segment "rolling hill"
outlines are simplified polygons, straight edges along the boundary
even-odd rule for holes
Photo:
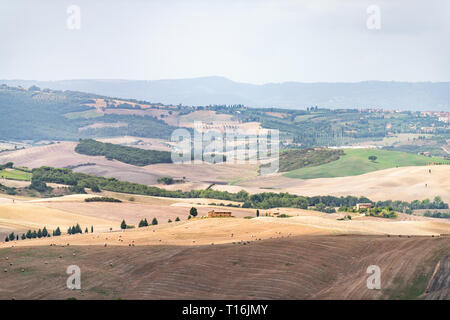
[[[433,83],[429,82],[401,82],[371,81],[352,83],[302,83],[296,82],[270,83],[259,85],[236,82],[223,77],[203,77],[201,78],[160,80],[152,81],[124,80],[73,80],[51,81],[17,80],[0,80],[0,84],[4,83],[10,85],[28,87],[32,85],[60,90],[83,91],[103,95],[125,98],[132,98],[172,104],[199,105],[228,104],[243,104],[254,107],[271,107],[276,106],[284,108],[299,109],[317,105],[329,108],[346,108],[375,107],[393,109],[424,110],[435,109],[450,111],[450,82]]]
[[[438,263],[445,260],[449,253],[449,237],[396,237],[361,235],[335,235],[314,233],[314,228],[284,224],[275,218],[274,222],[240,219],[207,219],[121,232],[112,232],[65,236],[17,241],[17,245],[0,244],[2,256],[8,257],[10,263],[0,275],[1,286],[0,299],[66,299],[74,297],[78,299],[290,299],[409,299],[426,298],[428,283],[434,283],[433,271]],[[78,265],[82,270],[82,290],[67,290],[65,286],[67,276],[65,272],[68,265]],[[367,266],[377,264],[383,271],[381,290],[366,290]],[[440,290],[440,298],[448,297],[448,290]],[[440,288],[432,285],[430,295]],[[40,285],[44,279],[46,286]]]
[[[350,176],[360,175],[366,173],[374,171],[398,167],[413,166],[422,166],[433,163],[446,164],[450,164],[450,161],[442,158],[417,155],[409,153],[376,149],[345,149],[345,155],[341,156],[338,160],[327,163],[317,166],[302,168],[290,171],[283,175],[290,178],[306,179],[327,178]],[[371,156],[376,156],[377,160],[373,161],[368,159]]]

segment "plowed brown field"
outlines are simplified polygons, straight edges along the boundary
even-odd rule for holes
[[[279,238],[252,242],[245,245],[233,244],[190,246],[86,246],[46,246],[6,248],[0,250],[0,265],[2,269],[0,276],[0,299],[65,299],[71,297],[79,299],[301,299],[363,299],[416,298],[415,289],[420,293],[425,290],[426,281],[430,279],[436,264],[450,249],[450,238],[358,236],[336,236],[317,235]],[[66,268],[70,265],[78,265],[81,270],[81,290],[70,290],[66,288]],[[381,270],[381,290],[367,290],[366,283],[369,276],[366,272],[368,265],[378,265]],[[422,273],[425,280],[420,283],[415,280]]]

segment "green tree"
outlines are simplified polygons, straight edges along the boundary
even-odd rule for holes
[[[25,240],[26,239],[26,235],[24,234],[22,234],[21,237],[22,240]]]
[[[85,229],[85,233],[88,233],[89,232],[87,226]]]
[[[258,208],[256,212],[256,217],[259,217],[260,213]]]
[[[157,219],[155,218],[157,217],[153,218],[152,223],[152,225],[157,225],[158,223]]]
[[[138,227],[147,227],[148,225],[148,223],[146,219],[147,218],[140,220]]]
[[[56,236],[60,236],[61,234],[60,228],[58,226],[55,231],[54,229],[54,231],[53,235]]]
[[[198,213],[196,208],[194,207],[193,206],[190,210],[190,215],[194,217],[196,217]]]
[[[91,225],[91,233],[95,232],[94,231],[93,225]]]
[[[40,180],[33,178],[32,177],[32,181],[29,187],[31,189],[33,189],[40,192],[44,192],[48,190],[49,189],[46,184],[46,183]]]
[[[247,201],[246,201],[242,204],[242,208],[251,208],[252,206],[251,202]]]
[[[175,221],[178,222],[180,221],[180,218],[178,217],[176,217]]]
[[[168,223],[171,223],[173,221],[170,219],[168,219]]]
[[[33,239],[37,238],[37,234],[36,230],[33,230],[32,234],[32,238],[35,238]]]
[[[126,229],[127,227],[127,225],[124,219],[121,223],[120,228],[122,229]]]
[[[12,241],[16,238],[15,237],[14,232],[13,232],[9,234],[9,240]]]
[[[40,238],[42,237],[42,232],[40,228],[37,233],[37,237]]]
[[[47,237],[48,233],[48,232],[45,226],[44,227],[42,231],[42,235],[43,237]]]
[[[369,155],[368,159],[373,162],[377,160],[377,156],[372,156],[374,155],[370,156]]]
[[[26,238],[29,239],[33,238],[32,237],[32,233],[31,230],[28,230],[26,234]]]

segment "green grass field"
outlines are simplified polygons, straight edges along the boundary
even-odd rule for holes
[[[22,171],[13,169],[2,169],[4,170],[0,170],[0,178],[10,179],[15,180],[30,181],[31,179],[32,174],[27,172]]]
[[[351,176],[363,174],[368,172],[396,167],[411,166],[422,166],[432,162],[450,164],[450,161],[442,158],[422,156],[410,153],[383,150],[379,149],[344,149],[345,155],[338,160],[318,166],[301,168],[287,172],[284,176],[291,178],[307,179],[336,177]],[[372,161],[367,158],[370,156],[376,156],[378,160]]]

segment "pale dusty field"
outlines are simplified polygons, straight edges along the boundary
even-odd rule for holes
[[[63,142],[50,145],[30,148],[13,152],[9,152],[0,154],[0,163],[5,163],[11,160],[17,166],[25,166],[32,168],[43,166],[61,167],[72,166],[89,163],[95,163],[95,165],[78,167],[73,171],[109,177],[114,177],[121,180],[145,184],[157,184],[157,178],[165,176],[170,176],[178,178],[182,177],[186,177],[187,181],[193,183],[203,183],[207,184],[216,183],[227,183],[244,177],[249,178],[256,176],[257,169],[257,165],[219,164],[158,164],[141,167],[126,164],[113,160],[112,162],[101,156],[90,156],[78,154],[74,150],[77,143],[73,142]],[[183,188],[183,185],[175,185],[174,188]],[[150,140],[145,142],[152,143]]]
[[[18,241],[16,245],[20,246],[35,245],[47,245],[51,243],[63,244],[67,241],[75,245],[102,245],[106,243],[114,245],[127,245],[131,243],[138,245],[183,245],[221,243],[228,243],[238,241],[247,241],[313,234],[343,235],[348,234],[370,235],[437,236],[441,234],[450,234],[450,221],[401,214],[396,220],[371,217],[354,216],[351,221],[338,221],[337,218],[342,217],[344,213],[328,214],[308,210],[279,208],[269,210],[291,215],[291,218],[279,218],[262,216],[251,219],[242,219],[246,216],[255,216],[255,209],[248,209],[215,207],[195,204],[200,199],[181,199],[172,203],[167,203],[168,199],[156,198],[147,201],[116,203],[86,202],[71,200],[28,202],[0,205],[0,227],[13,229],[42,228],[44,224],[51,230],[59,226],[64,228],[79,222],[82,227],[94,225],[95,230],[108,232],[88,235],[64,236],[46,239]],[[157,217],[160,225],[143,228],[129,229],[125,231],[119,230],[120,221],[124,219],[130,224],[136,225],[140,219],[145,218],[150,222],[153,217]],[[234,218],[203,218],[211,209],[232,211]],[[199,215],[196,219],[187,220],[189,210],[194,204],[197,208]],[[177,216],[183,221],[175,223],[167,223],[167,219],[174,221]],[[0,247],[11,245],[4,242]],[[265,215],[266,211],[261,209],[261,215]],[[113,228],[113,232],[109,232],[109,228]]]
[[[56,209],[49,208],[26,202],[20,203],[17,201],[14,203],[6,203],[0,204],[0,227],[13,230],[11,231],[43,228],[45,226],[50,230],[56,229],[59,226],[62,232],[66,231],[68,227],[78,223],[83,227],[90,227],[92,224],[99,231],[105,231],[112,227],[117,228],[117,223],[114,221],[78,214]]]
[[[215,186],[214,188],[220,190],[238,191],[243,188],[251,193],[268,192],[287,192],[295,194],[308,196],[323,195],[346,196],[346,195],[365,196],[374,201],[383,200],[398,200],[411,201],[417,199],[422,200],[426,198],[432,199],[436,196],[441,196],[445,202],[450,202],[450,165],[443,165],[441,166],[425,166],[394,168],[372,172],[357,176],[342,177],[336,178],[324,178],[307,180],[295,179],[284,177],[278,174],[270,176],[262,176],[237,183],[235,186]],[[428,172],[431,168],[431,174]]]

